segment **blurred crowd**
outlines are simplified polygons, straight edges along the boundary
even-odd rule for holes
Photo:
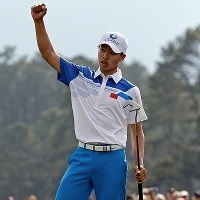
[[[151,187],[147,188],[143,188],[143,200],[200,200],[200,190],[196,190],[193,194],[188,194],[190,193],[186,190],[181,190],[181,191],[174,188],[169,188],[169,189],[166,194],[164,194],[160,193],[158,188],[156,187]],[[127,200],[138,200],[139,198],[137,193],[132,193],[134,194],[127,194],[126,199]],[[38,200],[38,198],[34,195],[30,195],[24,200]],[[95,195],[96,194],[92,193],[89,198],[88,200],[96,200]],[[8,197],[8,200],[15,200],[13,195],[12,197],[12,195]]]
[[[169,188],[169,189],[166,194],[164,194],[160,193],[158,188],[154,187],[149,187],[151,188],[143,188],[143,200],[200,200],[200,190],[195,190],[193,194],[188,194],[190,193],[186,190],[181,190],[181,191],[174,188]],[[138,200],[138,195],[134,193],[133,194],[129,194],[126,196],[126,200]]]
[[[25,200],[38,200],[38,198],[34,195],[32,194],[28,196],[27,197]],[[9,195],[11,196],[8,196],[8,200],[15,200],[15,199],[13,195]]]

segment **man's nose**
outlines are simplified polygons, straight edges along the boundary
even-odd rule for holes
[[[108,55],[109,57],[108,52],[104,52],[103,54],[103,58],[106,59],[108,59]]]

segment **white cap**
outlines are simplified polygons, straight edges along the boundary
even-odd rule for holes
[[[105,33],[100,41],[99,45],[104,44],[106,44],[110,46],[112,50],[116,53],[124,53],[125,55],[128,45],[128,43],[126,39],[121,33],[117,32],[109,32]]]

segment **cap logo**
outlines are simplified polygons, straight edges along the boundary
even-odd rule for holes
[[[119,45],[119,43],[116,39],[118,38],[117,35],[113,34],[110,34],[109,37],[105,38],[104,41],[111,42],[115,44],[115,45]]]
[[[115,39],[117,39],[117,35],[114,34],[110,34],[110,38]]]

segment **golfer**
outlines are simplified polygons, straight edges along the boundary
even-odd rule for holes
[[[92,190],[94,189],[97,200],[125,200],[126,192],[127,164],[125,150],[127,139],[127,127],[129,124],[134,156],[137,156],[136,151],[136,143],[135,114],[133,107],[134,102],[140,105],[140,109],[138,110],[137,125],[139,144],[139,159],[141,166],[140,171],[137,165],[137,159],[135,159],[135,172],[138,183],[142,183],[145,181],[147,174],[143,164],[144,150],[144,135],[141,122],[147,119],[142,103],[139,88],[124,79],[118,65],[126,58],[127,40],[123,35],[117,32],[107,32],[103,36],[98,45],[98,61],[99,67],[97,71],[93,71],[88,67],[75,64],[68,61],[57,54],[54,50],[47,33],[43,18],[47,12],[47,8],[45,4],[31,6],[31,12],[35,27],[37,42],[42,57],[58,72],[57,79],[70,88],[72,105],[74,118],[75,134],[78,141],[78,146],[69,157],[69,165],[60,183],[56,196],[56,200],[87,200],[90,195]]]

